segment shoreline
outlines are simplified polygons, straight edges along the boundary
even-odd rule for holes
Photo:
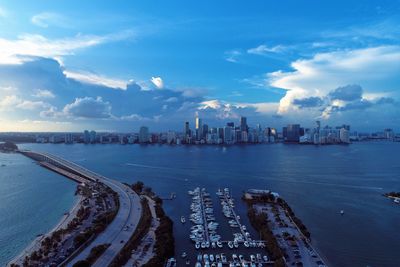
[[[10,261],[8,262],[6,266],[11,266],[11,264],[17,264],[22,266],[25,256],[30,255],[36,250],[40,249],[41,243],[45,238],[51,236],[54,232],[67,226],[69,222],[74,219],[78,210],[83,206],[82,204],[84,197],[81,195],[75,195],[76,199],[73,204],[70,210],[67,213],[69,214],[63,214],[63,215],[56,225],[47,232],[36,237],[31,241],[29,245],[24,248],[21,252]]]

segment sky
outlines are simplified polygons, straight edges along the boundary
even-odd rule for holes
[[[315,119],[330,127],[349,123],[355,131],[378,131],[387,128],[400,129],[400,0],[341,1],[294,0],[270,1],[109,1],[40,1],[0,1],[0,131],[79,131],[90,129],[98,131],[131,132],[144,125],[155,131],[182,130],[185,121],[189,121],[193,128],[195,116],[199,116],[210,126],[220,127],[231,121],[238,123],[240,116],[246,116],[250,126],[274,127],[279,129],[288,123],[299,123],[305,127],[313,127]]]

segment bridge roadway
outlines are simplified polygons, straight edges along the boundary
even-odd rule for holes
[[[116,216],[109,226],[104,231],[98,235],[96,239],[90,243],[87,247],[67,264],[68,267],[72,267],[77,262],[85,259],[89,256],[91,249],[99,245],[108,243],[111,244],[97,260],[92,266],[97,267],[109,266],[118,253],[133,234],[139,222],[142,212],[142,208],[139,196],[129,187],[122,183],[93,172],[85,168],[74,163],[48,153],[43,153],[33,152],[43,157],[47,161],[54,162],[74,171],[87,178],[93,180],[97,180],[108,186],[119,195],[120,207]]]

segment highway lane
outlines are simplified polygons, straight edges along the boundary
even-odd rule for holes
[[[86,248],[67,264],[67,266],[72,267],[75,263],[88,257],[92,248],[102,244],[111,244],[96,261],[92,266],[99,267],[108,266],[118,254],[125,244],[133,234],[139,222],[142,212],[142,208],[139,195],[136,194],[130,187],[115,180],[107,178],[103,176],[86,169],[83,167],[53,155],[46,153],[39,153],[75,171],[93,179],[97,179],[109,187],[119,195],[120,207],[114,219],[103,232],[98,235],[96,239],[89,244]]]

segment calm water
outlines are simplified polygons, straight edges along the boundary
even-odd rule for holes
[[[271,145],[221,147],[175,146],[71,145],[29,144],[22,147],[40,151],[46,151],[59,155],[107,176],[129,183],[142,180],[163,197],[175,191],[178,196],[176,200],[165,202],[166,211],[176,221],[175,234],[178,240],[177,253],[188,248],[188,230],[179,221],[180,216],[189,214],[189,205],[187,191],[197,186],[206,187],[211,194],[221,187],[230,187],[237,200],[237,208],[244,207],[239,200],[243,190],[250,188],[267,188],[280,193],[289,203],[311,231],[314,244],[332,266],[398,266],[400,247],[400,208],[380,195],[387,191],[400,191],[400,164],[399,159],[400,143],[359,143],[348,146],[329,146],[321,147],[277,144]],[[57,222],[61,214],[72,205],[74,184],[64,178],[40,168],[29,160],[17,155],[1,155],[0,159],[8,164],[0,170],[0,264],[4,263],[38,233],[45,231]],[[246,224],[245,210],[241,209],[239,213]],[[338,215],[341,209],[345,210],[345,216]]]

